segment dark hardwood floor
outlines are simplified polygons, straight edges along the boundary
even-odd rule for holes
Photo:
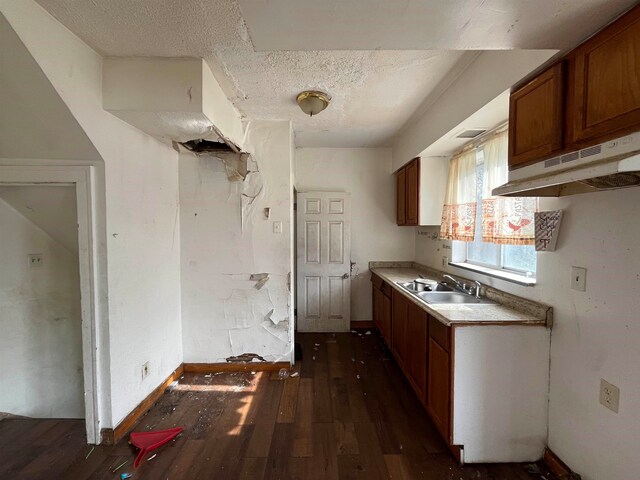
[[[390,355],[384,350],[377,333],[369,334],[298,334],[297,339],[303,346],[304,360],[296,365],[297,375],[281,381],[276,373],[185,374],[176,387],[168,391],[133,430],[140,431],[181,426],[186,429],[181,436],[154,452],[157,456],[133,470],[135,452],[125,439],[116,445],[92,447],[84,444],[84,422],[71,420],[8,419],[0,421],[0,479],[117,479],[124,472],[134,473],[133,479],[418,479],[457,480],[540,479],[540,475],[530,476],[520,464],[459,466],[454,461]],[[113,474],[112,469],[126,461],[126,465]]]

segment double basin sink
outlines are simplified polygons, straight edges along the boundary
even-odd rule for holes
[[[488,299],[460,292],[446,284],[442,283],[437,283],[428,285],[426,290],[417,290],[415,282],[395,282],[401,287],[422,300],[428,304],[484,304],[495,305],[497,303]]]

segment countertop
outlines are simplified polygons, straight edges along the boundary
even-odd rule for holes
[[[406,266],[390,267],[374,267],[370,270],[379,276],[395,289],[442,323],[448,326],[481,325],[537,325],[544,326],[548,324],[547,316],[543,316],[541,311],[539,315],[524,312],[512,307],[501,304],[428,304],[395,283],[413,281],[421,273],[425,278],[440,282],[441,277],[437,278],[433,275],[425,274],[424,270]]]

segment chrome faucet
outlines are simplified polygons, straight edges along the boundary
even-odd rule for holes
[[[463,289],[464,288],[464,284],[461,283],[453,277],[447,274],[446,274],[442,276],[444,277],[443,278],[449,279],[454,282],[455,286],[459,288],[459,289]]]
[[[476,287],[468,287],[466,283],[462,283],[453,277],[449,275],[445,274],[443,278],[451,280],[454,284],[454,288],[459,291],[466,294],[471,295],[475,295],[476,298],[480,299],[480,291],[482,286],[479,281],[474,281]]]

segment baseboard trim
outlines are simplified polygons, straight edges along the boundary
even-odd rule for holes
[[[371,320],[367,321],[352,321],[350,322],[350,326],[352,330],[365,329],[372,329],[376,328],[375,323]]]
[[[105,429],[101,429],[102,444],[109,445],[113,445],[119,442],[123,437],[127,435],[144,414],[146,414],[162,395],[168,386],[183,375],[183,364],[181,364],[159,385],[128,414],[115,428]]]
[[[230,362],[226,363],[183,363],[184,372],[195,373],[206,373],[229,372],[262,371],[278,371],[283,368],[290,369],[292,365],[288,362],[277,362],[273,363],[265,362]]]
[[[565,479],[573,478],[574,472],[553,452],[547,447],[544,452],[543,457],[543,461],[552,473],[557,477],[561,479]]]

